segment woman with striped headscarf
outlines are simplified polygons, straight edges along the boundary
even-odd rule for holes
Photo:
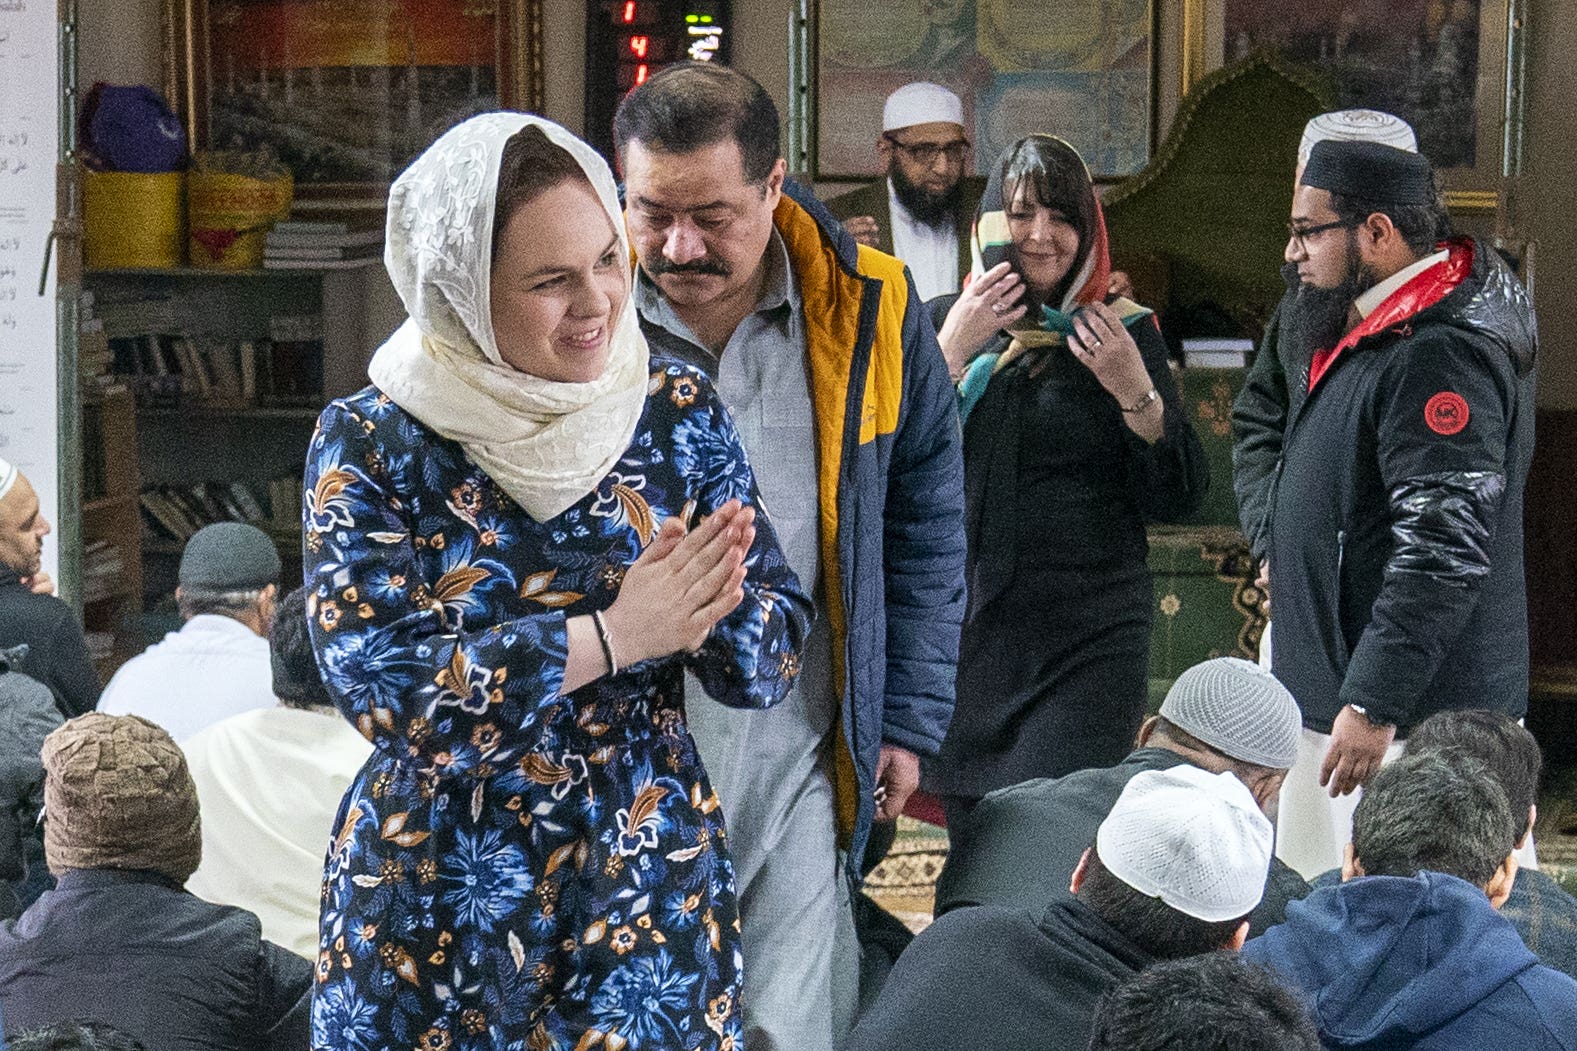
[[[926,786],[942,799],[952,829],[985,793],[1020,781],[1117,763],[1128,753],[1146,709],[1152,586],[1146,563],[1145,522],[1175,520],[1197,507],[1209,480],[1203,449],[1187,420],[1153,313],[1125,298],[1106,299],[1111,267],[1103,216],[1088,170],[1078,152],[1059,138],[1032,134],[1005,150],[990,177],[974,227],[972,280],[962,294],[931,301],[942,347],[959,385],[964,420],[969,607],[961,645],[956,714],[942,750],[926,769]]]

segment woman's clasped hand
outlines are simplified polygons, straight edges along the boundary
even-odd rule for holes
[[[626,572],[617,597],[603,615],[617,644],[620,664],[629,664],[678,652],[699,650],[717,623],[735,609],[743,599],[747,556],[755,537],[755,509],[730,500],[687,532],[680,515],[666,518],[653,541]]]

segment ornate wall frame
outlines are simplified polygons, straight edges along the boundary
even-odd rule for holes
[[[1441,167],[1450,208],[1461,213],[1494,213],[1504,206],[1508,187],[1521,173],[1523,146],[1523,111],[1524,25],[1528,0],[1468,0],[1477,7],[1476,75],[1473,79],[1473,119],[1474,162]],[[1224,63],[1234,43],[1228,39],[1237,29],[1241,37],[1244,26],[1228,26],[1229,6],[1240,11],[1257,7],[1233,0],[1182,0],[1181,48],[1178,65],[1184,92]],[[1377,31],[1369,21],[1332,27],[1331,34],[1345,33],[1349,41]],[[1300,0],[1301,8],[1328,8],[1335,20],[1351,5],[1342,0]],[[1406,9],[1426,10],[1429,0],[1397,0],[1391,6],[1392,18]],[[1339,104],[1388,108],[1384,99],[1350,97],[1338,99]],[[1428,113],[1398,113],[1413,118],[1416,126],[1429,128]],[[1311,67],[1329,72],[1329,58],[1307,62]],[[1309,58],[1293,51],[1282,56],[1293,63]],[[1267,20],[1275,16],[1266,5],[1258,5]]]
[[[455,119],[489,106],[540,112],[543,103],[542,0],[162,0],[165,92],[181,115],[192,149],[271,144],[295,172],[297,210],[377,209],[383,207],[389,182],[411,157]]]

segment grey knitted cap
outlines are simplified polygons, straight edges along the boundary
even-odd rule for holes
[[[1219,751],[1239,761],[1276,769],[1289,769],[1295,761],[1302,727],[1301,713],[1292,695],[1270,672],[1249,661],[1231,656],[1204,661],[1185,670],[1174,682],[1158,713],[1171,723]]]
[[[205,526],[196,532],[186,544],[179,567],[178,580],[183,588],[222,592],[259,589],[279,581],[282,567],[277,548],[267,534],[252,525],[236,522],[222,522]]]

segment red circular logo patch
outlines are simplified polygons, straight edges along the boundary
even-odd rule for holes
[[[1442,391],[1432,396],[1425,405],[1424,414],[1426,424],[1433,431],[1442,435],[1454,435],[1462,431],[1468,424],[1470,417],[1470,411],[1467,401],[1455,392]]]

